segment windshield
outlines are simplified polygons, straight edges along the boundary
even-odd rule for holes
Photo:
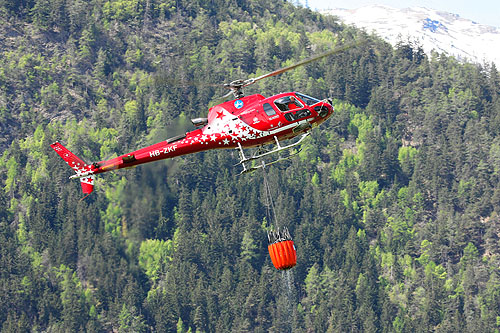
[[[300,93],[296,93],[297,96],[308,105],[313,105],[321,101],[317,99]]]

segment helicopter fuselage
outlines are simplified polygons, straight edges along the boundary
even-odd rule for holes
[[[109,160],[91,164],[89,171],[96,174],[116,169],[133,166],[144,163],[212,149],[236,148],[239,144],[244,148],[258,146],[274,142],[274,137],[281,141],[292,138],[307,131],[325,121],[333,113],[333,106],[328,102],[319,100],[297,93],[283,93],[266,98],[259,94],[252,95],[220,104],[210,108],[206,124],[202,127],[172,140],[167,140]],[[291,97],[295,98],[295,107],[289,107]]]
[[[201,122],[201,127],[185,134],[108,160],[87,164],[78,160],[69,160],[70,156],[63,156],[71,153],[58,142],[51,145],[77,173],[69,178],[79,178],[85,183],[85,177],[92,177],[87,180],[93,183],[93,175],[113,170],[132,167],[141,164],[188,154],[214,149],[255,147],[292,138],[307,131],[325,121],[333,112],[333,107],[330,100],[320,100],[295,92],[279,94],[266,98],[260,94],[256,94],[225,102],[209,109],[208,117]]]

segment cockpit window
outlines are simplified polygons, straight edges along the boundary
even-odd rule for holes
[[[267,115],[268,116],[272,116],[276,114],[276,112],[272,106],[268,103],[265,103],[263,106],[264,111]]]
[[[303,107],[302,103],[301,103],[293,96],[285,96],[274,101],[274,103],[278,108],[280,110],[284,112],[291,110],[296,109]]]
[[[303,94],[297,93],[296,94],[297,96],[308,105],[313,105],[319,102],[321,101],[317,99]]]

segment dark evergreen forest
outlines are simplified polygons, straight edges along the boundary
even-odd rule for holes
[[[394,48],[376,37],[344,25],[337,20],[282,1],[243,0],[0,0],[0,326],[4,332],[287,332],[499,332],[500,326],[500,76],[494,64],[464,64],[442,54],[425,55],[417,43],[403,41]],[[363,41],[363,44],[276,77],[260,81],[245,91],[269,96],[286,91],[299,91],[318,98],[333,97],[336,111],[330,119],[311,133],[298,156],[267,168],[279,222],[289,227],[297,248],[298,264],[292,269],[293,303],[283,288],[283,275],[273,267],[267,251],[268,222],[262,172],[238,176],[237,155],[231,150],[210,151],[98,176],[95,193],[83,200],[79,182],[67,178],[73,173],[48,145],[57,140],[89,162],[102,160],[166,139],[190,128],[189,118],[202,117],[225,91],[213,85],[253,77],[291,64],[349,41]]]

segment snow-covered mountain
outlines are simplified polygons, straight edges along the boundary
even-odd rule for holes
[[[500,68],[500,28],[483,25],[450,13],[419,7],[400,9],[379,5],[371,5],[355,9],[332,9],[321,11],[321,13],[338,16],[345,24],[352,24],[359,28],[364,28],[368,33],[373,32],[386,40],[393,45],[401,41],[417,41],[428,55],[433,50],[444,52],[459,59],[483,64],[493,62]]]

